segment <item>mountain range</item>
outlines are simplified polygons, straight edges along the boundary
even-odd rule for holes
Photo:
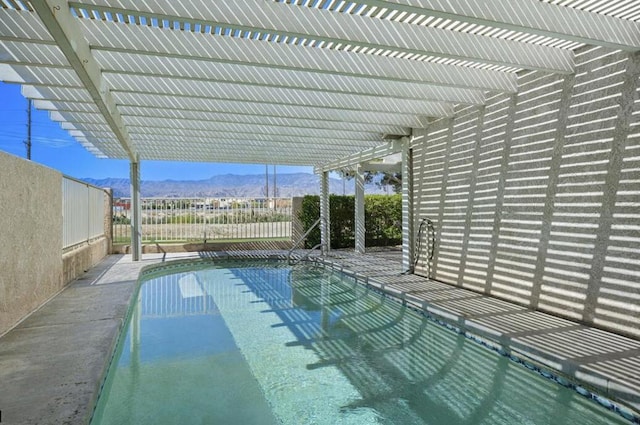
[[[226,174],[224,175],[217,175],[205,180],[175,180],[149,181],[145,180],[141,182],[141,197],[265,197],[265,175],[244,175]],[[276,180],[277,196],[282,197],[301,196],[309,194],[319,194],[320,188],[319,175],[304,173],[290,173],[288,174],[278,174]],[[130,179],[114,178],[97,179],[87,178],[81,180],[96,186],[113,189],[114,197],[130,197]],[[343,184],[343,179],[330,178],[330,193],[352,195],[354,191],[354,180],[348,180]],[[365,185],[365,194],[385,193],[383,189],[372,183]],[[269,177],[269,196],[273,196],[273,176]]]

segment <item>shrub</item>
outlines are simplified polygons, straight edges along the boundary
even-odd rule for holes
[[[365,195],[365,242],[367,246],[389,246],[401,243],[402,237],[402,208],[401,195]],[[330,195],[330,227],[331,249],[355,247],[355,196],[348,196]],[[301,209],[298,216],[305,230],[309,229],[319,218],[320,204],[319,196],[309,195],[303,198]],[[305,246],[310,248],[320,243],[320,231],[317,227],[308,235]]]

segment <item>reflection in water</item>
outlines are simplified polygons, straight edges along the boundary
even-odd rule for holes
[[[128,328],[128,337],[122,341],[93,423],[243,423],[296,423],[467,424],[622,424],[626,421],[569,390],[543,378],[387,299],[358,285],[353,279],[314,268],[228,263],[228,270],[219,267],[165,276],[145,282]]]

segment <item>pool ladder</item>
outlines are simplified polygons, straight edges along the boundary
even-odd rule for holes
[[[433,221],[428,218],[423,218],[420,222],[415,243],[412,261],[409,269],[401,274],[409,274],[414,273],[420,259],[420,255],[422,248],[422,240],[425,234],[425,227],[426,229],[426,244],[427,256],[426,260],[427,270],[427,277],[431,279],[431,262],[433,258],[436,244],[435,235],[435,229]]]
[[[326,249],[324,249],[322,242],[309,249],[304,255],[298,258],[293,258],[292,256],[293,252],[306,238],[320,223],[324,221],[324,217],[320,217],[296,242],[288,252],[287,257],[288,264],[293,265],[300,263],[302,261],[307,259],[312,252],[321,247],[323,248],[321,251],[326,253]]]

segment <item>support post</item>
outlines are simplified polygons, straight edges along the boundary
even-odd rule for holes
[[[364,196],[364,173],[362,164],[358,164],[356,168],[355,177],[355,252],[358,254],[365,254],[365,219]]]
[[[140,168],[139,155],[136,161],[130,163],[131,201],[132,216],[131,225],[131,252],[133,261],[140,261],[141,259],[142,248],[141,239],[141,213],[140,190]]]
[[[113,252],[114,220],[113,211],[113,189],[109,188],[104,188],[104,234],[107,241],[108,254],[112,254]]]
[[[402,153],[402,265],[403,271],[409,271],[413,272],[414,266],[413,261],[415,253],[414,252],[415,243],[414,224],[413,199],[413,177],[412,154],[412,150],[410,146],[410,142],[408,138],[403,138]]]
[[[321,220],[320,224],[321,234],[321,245],[322,254],[325,255],[329,253],[330,249],[330,212],[329,189],[329,171],[325,171],[320,174],[320,214]]]

